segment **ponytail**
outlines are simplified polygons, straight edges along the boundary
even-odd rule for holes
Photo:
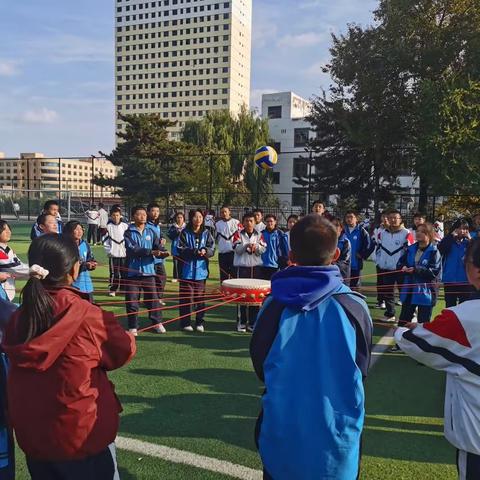
[[[39,278],[35,276],[31,276],[24,287],[21,294],[21,316],[22,320],[19,324],[21,330],[20,337],[24,344],[44,333],[53,325],[54,319],[54,303],[52,298]]]
[[[55,321],[54,311],[55,307],[53,298],[49,293],[49,287],[56,288],[67,285],[67,277],[79,259],[78,248],[72,239],[56,234],[47,234],[33,240],[28,251],[28,256],[30,268],[30,278],[22,290],[20,311],[19,334],[20,339],[25,343],[43,334],[53,326]]]

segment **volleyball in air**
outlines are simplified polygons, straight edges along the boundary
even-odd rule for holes
[[[278,158],[277,152],[270,146],[263,146],[256,150],[254,160],[257,166],[265,170],[271,169],[275,165],[277,164]]]

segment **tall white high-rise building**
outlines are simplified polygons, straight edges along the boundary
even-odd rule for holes
[[[141,0],[116,0],[116,63],[116,111],[124,114],[159,113],[163,118],[177,122],[177,133],[187,120],[199,120],[210,110],[227,109],[234,113],[238,112],[243,104],[249,105],[250,95],[252,0],[162,0],[145,2]],[[117,119],[117,131],[123,127],[122,122]]]

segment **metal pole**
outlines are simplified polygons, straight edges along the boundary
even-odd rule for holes
[[[167,179],[166,200],[166,222],[168,225],[169,219],[170,199],[170,158],[171,157],[167,156]]]
[[[69,191],[67,191],[67,220],[70,221],[71,217],[71,192]]]
[[[27,157],[25,160],[26,164],[27,176],[27,217],[30,222],[30,167],[29,162]]]
[[[94,168],[95,156],[92,155],[91,158],[91,204],[95,203],[94,202],[94,182],[93,184],[94,176]]]
[[[58,158],[58,190],[59,188],[58,197],[60,201],[61,191],[61,158]]]
[[[257,189],[256,207],[257,209],[260,208],[261,182],[262,179],[261,176],[262,173],[260,168],[258,168],[257,171]]]
[[[309,210],[311,203],[311,182],[313,153],[311,149],[310,149],[309,154],[309,159],[308,178],[308,194],[307,211]]]
[[[212,210],[213,196],[213,154],[210,154],[209,161],[209,183],[208,204],[208,210]]]

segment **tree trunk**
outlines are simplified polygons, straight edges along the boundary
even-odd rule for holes
[[[419,180],[420,187],[419,190],[419,201],[418,210],[421,212],[425,212],[427,211],[428,203],[428,192],[429,186],[428,182],[424,176],[420,175]]]

